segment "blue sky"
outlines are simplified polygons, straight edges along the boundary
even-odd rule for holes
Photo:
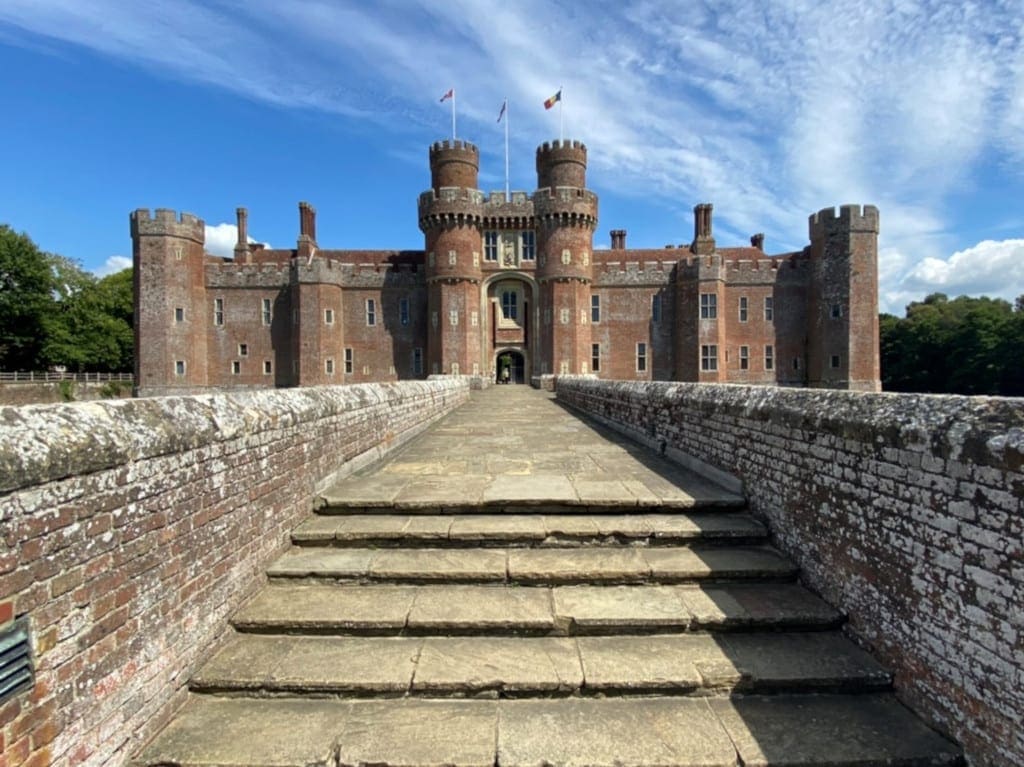
[[[294,247],[298,226],[297,201],[308,200],[318,209],[318,242],[336,248],[422,248],[416,221],[416,194],[429,187],[428,145],[450,134],[450,110],[438,99],[451,86],[457,91],[458,133],[482,149],[481,188],[504,186],[503,130],[496,120],[503,98],[510,98],[512,188],[535,188],[535,146],[559,135],[558,111],[544,112],[542,101],[563,87],[565,134],[589,145],[588,186],[600,195],[602,214],[594,245],[607,246],[609,229],[626,228],[630,248],[690,242],[693,204],[712,201],[719,245],[745,244],[750,234],[763,230],[769,253],[797,249],[806,243],[808,213],[848,201],[881,208],[881,308],[902,314],[903,305],[934,291],[1014,297],[1024,292],[1024,18],[1019,0],[977,3],[907,0],[824,3],[818,0],[690,2],[555,2],[268,0],[4,0],[0,5],[0,77],[6,116],[0,123],[0,221],[29,234],[42,248],[69,256],[100,273],[122,266],[130,253],[128,213],[136,207],[170,207],[199,214],[208,225],[208,250],[227,254],[234,239],[234,208],[249,207],[251,235],[276,247]]]

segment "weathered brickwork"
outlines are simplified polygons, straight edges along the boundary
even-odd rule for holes
[[[31,622],[37,677],[35,687],[0,705],[0,765],[120,765],[155,732],[183,700],[186,680],[222,637],[230,613],[262,582],[265,565],[287,545],[287,534],[312,507],[318,484],[395,446],[469,398],[469,378],[424,381],[0,409],[0,625],[27,614]]]
[[[898,692],[907,704],[963,743],[972,765],[991,767],[1024,764],[1024,480],[1024,400],[800,390],[763,387],[611,382],[565,378],[558,380],[557,399],[578,410],[628,430],[651,445],[693,458],[742,479],[753,510],[767,519],[777,543],[798,561],[809,584],[850,616],[849,631],[895,671]]]
[[[661,250],[626,249],[626,230],[612,230],[612,249],[594,249],[599,197],[586,187],[587,147],[577,140],[542,143],[536,151],[537,188],[531,193],[478,190],[480,157],[477,147],[466,141],[437,141],[429,150],[430,188],[418,197],[417,213],[425,249],[414,251],[321,250],[316,242],[316,212],[306,201],[299,204],[299,235],[294,249],[268,249],[249,243],[247,211],[237,209],[239,237],[232,260],[203,254],[202,222],[187,214],[139,209],[131,216],[136,272],[138,394],[189,393],[207,388],[313,385],[421,378],[433,373],[496,376],[499,358],[509,359],[518,382],[542,375],[591,374],[607,379],[758,383],[878,390],[877,258],[878,210],[872,206],[846,205],[810,215],[807,246],[798,251],[767,256],[762,235],[753,235],[750,247],[718,247],[712,231],[712,205],[695,206],[693,241]]]

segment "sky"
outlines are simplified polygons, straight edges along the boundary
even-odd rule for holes
[[[0,121],[0,221],[28,234],[42,249],[73,258],[100,275],[130,265],[129,211],[165,207],[192,212],[207,222],[207,250],[228,256],[235,240],[235,207],[249,208],[249,235],[274,247],[295,247],[300,199],[316,206],[318,243],[325,248],[422,249],[416,216],[417,194],[430,187],[428,147],[452,135],[451,104],[439,98],[455,88],[456,134],[481,148],[480,188],[499,191],[505,184],[504,125],[496,120],[507,97],[512,189],[536,188],[536,146],[560,134],[588,145],[587,185],[601,198],[595,247],[608,247],[610,229],[627,229],[627,247],[656,248],[692,240],[694,204],[714,203],[714,234],[720,246],[748,244],[750,234],[764,231],[769,254],[797,250],[807,244],[807,215],[844,203],[873,204],[880,208],[880,309],[902,315],[905,304],[933,292],[1015,298],[1024,291],[1024,10],[1020,1],[868,0],[836,3],[819,0],[609,0],[353,0],[3,0],[0,4],[0,90],[6,114]],[[561,88],[564,101],[549,112],[542,103]]]

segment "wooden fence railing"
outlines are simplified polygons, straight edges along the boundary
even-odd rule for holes
[[[0,371],[0,383],[73,381],[78,382],[106,382],[110,381],[133,382],[133,373],[80,373],[49,371]]]

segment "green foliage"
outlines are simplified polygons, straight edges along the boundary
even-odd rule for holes
[[[25,235],[16,233],[6,225],[0,225],[0,370],[39,370],[52,366],[62,366],[77,372],[118,372],[131,370],[133,365],[133,296],[132,273],[130,269],[99,279],[71,259],[42,251]]]
[[[132,272],[127,270],[99,279],[80,271],[74,282],[78,285],[60,304],[60,309],[45,347],[45,356],[50,363],[64,365],[70,370],[96,372],[113,372],[130,370],[133,364],[132,297]]]
[[[64,402],[71,402],[75,400],[75,391],[76,385],[73,380],[61,380],[58,385],[61,398]]]
[[[1024,396],[1024,296],[1019,297],[1014,306],[1002,299],[961,297],[950,300],[945,294],[937,293],[909,305],[904,319],[884,314],[880,316],[880,342],[882,381],[884,390],[899,391]]]
[[[0,225],[0,369],[13,370],[34,370],[44,366],[43,345],[56,304],[54,296],[55,280],[47,257],[27,235],[17,233],[5,225]]]
[[[99,394],[102,399],[114,399],[122,397],[125,393],[131,389],[131,385],[126,382],[113,380],[105,383],[99,390]]]

